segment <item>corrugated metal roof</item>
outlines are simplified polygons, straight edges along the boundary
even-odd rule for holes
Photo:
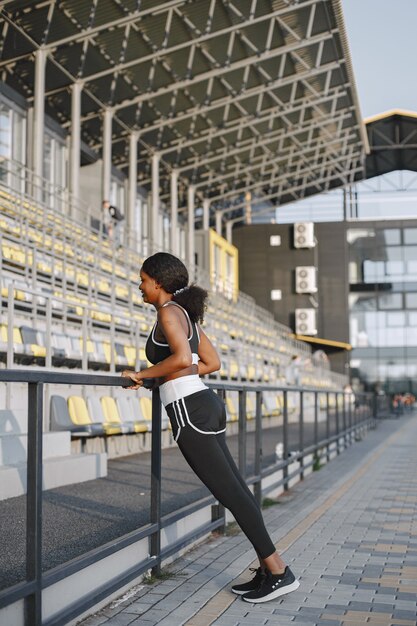
[[[129,132],[139,131],[138,178],[142,186],[150,188],[150,157],[153,151],[161,152],[161,186],[163,199],[169,202],[169,175],[173,167],[178,168],[182,183],[193,182],[200,198],[209,197],[223,206],[233,203],[237,220],[241,214],[242,196],[248,189],[257,197],[277,203],[283,203],[362,178],[367,141],[360,113],[339,0],[171,0],[166,2],[123,0],[47,0],[28,2],[10,0],[3,3],[1,14],[8,24],[1,63],[3,79],[29,99],[33,94],[33,53],[42,43],[48,50],[46,108],[61,124],[71,127],[71,85],[76,78],[84,81],[82,104],[83,140],[100,151],[102,108],[113,107],[114,163],[127,170]]]

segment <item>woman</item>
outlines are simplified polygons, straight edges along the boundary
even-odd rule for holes
[[[273,599],[297,589],[299,585],[292,572],[279,556],[266,530],[259,506],[240,474],[227,447],[225,437],[226,417],[225,406],[216,393],[204,385],[200,377],[220,369],[220,361],[215,349],[198,323],[203,321],[207,292],[196,285],[188,285],[188,272],[183,263],[173,255],[166,253],[157,253],[145,260],[140,272],[141,281],[140,286],[144,301],[154,306],[157,312],[157,319],[146,345],[147,358],[154,365],[139,372],[124,371],[123,375],[135,382],[131,389],[142,387],[144,378],[158,378],[160,396],[171,422],[173,435],[183,455],[193,470],[221,504],[230,510],[258,554],[260,565],[250,583],[232,586],[232,592],[242,596],[243,600],[253,603],[263,602]]]

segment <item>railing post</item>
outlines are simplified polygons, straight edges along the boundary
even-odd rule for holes
[[[335,412],[336,432],[336,443],[337,455],[341,454],[340,453],[339,436],[339,414],[338,399],[339,395],[338,392],[335,392]]]
[[[319,393],[318,391],[314,391],[314,439],[315,453],[317,453],[318,439],[318,420],[319,398]]]
[[[246,390],[239,390],[239,402],[238,425],[239,430],[238,433],[238,458],[239,470],[243,478],[247,477],[246,476],[246,408]]]
[[[346,405],[346,401],[349,396],[348,396],[344,391],[342,395],[343,401],[343,410],[342,417],[343,423],[344,443],[344,449],[348,448],[347,447],[347,424]]]
[[[220,503],[212,506],[212,521],[221,519],[223,523],[219,528],[219,532],[225,529],[226,523],[226,514],[225,507]],[[226,400],[226,396],[225,389],[217,389],[217,394],[224,403]]]
[[[285,464],[283,468],[283,475],[284,483],[283,481],[284,490],[287,491],[289,487],[288,486],[288,459],[289,455],[288,444],[288,391],[284,389],[283,394],[283,456]]]
[[[255,466],[254,468],[257,479],[254,485],[254,495],[260,507],[262,503],[262,479],[261,475],[262,467],[262,391],[257,391],[256,394],[255,437]]]
[[[42,442],[43,420],[43,383],[28,383],[28,441],[27,464],[27,505],[26,546],[26,575],[27,581],[35,581],[35,591],[25,598],[25,626],[41,626],[42,622],[42,468]]]
[[[349,445],[352,445],[352,420],[353,422],[352,415],[352,406],[356,401],[356,399],[353,394],[349,394],[348,399],[348,414],[349,434]],[[352,402],[353,399],[353,404]]]
[[[151,495],[150,518],[151,524],[156,524],[157,528],[150,538],[150,555],[155,558],[155,564],[152,569],[153,575],[159,575],[161,570],[160,555],[161,538],[160,535],[161,530],[160,526],[161,514],[161,416],[161,406],[159,389],[152,390],[152,418],[151,449]]]
[[[303,480],[304,476],[304,470],[303,472],[304,462],[304,457],[303,453],[304,449],[304,393],[301,389],[300,394],[300,404],[299,427],[299,450],[302,456],[299,458],[300,468],[300,480]]]
[[[330,460],[330,449],[329,440],[328,442],[330,435],[330,417],[329,396],[329,392],[326,392],[326,441],[327,439],[326,448],[326,458],[328,463]]]

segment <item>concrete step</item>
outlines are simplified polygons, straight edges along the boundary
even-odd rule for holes
[[[15,465],[21,463],[25,463],[27,458],[27,434],[17,433],[2,433],[0,436],[0,467],[6,465]],[[71,439],[69,431],[64,431],[60,432],[48,432],[43,434],[43,459],[58,457],[65,457],[71,454]]]
[[[79,483],[107,476],[107,456],[104,452],[100,454],[89,454],[71,455],[60,457],[46,458],[43,464],[43,490],[53,489],[53,488],[75,483]],[[22,495],[26,493],[27,483],[27,466],[25,462],[0,467],[0,500]]]

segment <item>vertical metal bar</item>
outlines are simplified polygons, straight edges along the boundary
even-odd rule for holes
[[[74,200],[78,206],[80,197],[80,154],[81,132],[81,94],[83,87],[82,82],[76,81],[71,87],[71,130],[70,153],[70,184],[71,200],[69,205],[71,217],[74,217]]]
[[[108,108],[103,111],[103,126],[102,133],[103,137],[102,158],[102,200],[111,201],[110,195],[111,189],[112,141],[112,133],[113,111]],[[101,215],[101,219],[103,219],[103,215]]]
[[[13,367],[14,361],[14,280],[8,287],[8,305],[7,318],[8,330],[7,353],[7,368],[10,369]],[[8,384],[8,388],[11,386]]]
[[[283,394],[283,456],[285,464],[283,470],[283,476],[284,480],[283,487],[284,485],[284,490],[288,490],[288,457],[289,453],[288,446],[288,391],[284,389]]]
[[[255,434],[255,466],[254,468],[257,479],[254,485],[254,495],[260,507],[262,503],[262,480],[261,476],[262,462],[262,392],[257,390],[256,395]]]
[[[225,529],[226,523],[226,511],[224,506],[220,503],[212,506],[212,522],[218,519],[222,519],[223,523],[221,527],[219,527],[220,532]],[[217,394],[225,404],[226,396],[225,389],[218,389]],[[226,411],[226,406],[225,409]]]
[[[339,396],[338,392],[335,392],[335,411],[336,431],[336,443],[337,455],[341,454],[340,453],[339,436],[339,409],[338,402]]]
[[[171,173],[171,222],[170,245],[172,254],[177,255],[179,251],[178,242],[178,228],[179,230],[178,221],[178,170],[173,169]]]
[[[195,186],[191,184],[188,188],[187,200],[188,214],[187,222],[188,232],[188,250],[187,254],[189,263],[189,267],[193,278],[194,278],[195,268]]]
[[[129,138],[129,167],[128,184],[127,221],[127,228],[124,230],[137,233],[136,205],[137,207],[137,156],[138,134],[135,132],[131,132]],[[129,242],[128,246],[132,247],[132,242]],[[134,250],[137,250],[136,245]]]
[[[304,479],[304,473],[303,469],[304,465],[304,458],[303,454],[304,448],[304,393],[302,390],[299,392],[300,396],[300,404],[299,427],[299,449],[301,456],[299,460],[300,466],[300,480]]]
[[[157,243],[158,239],[158,220],[160,203],[159,190],[159,166],[160,156],[158,152],[152,155],[152,191],[149,214],[148,239],[150,242],[150,249],[148,253],[157,251],[158,247]]]
[[[239,430],[238,435],[238,460],[239,470],[243,478],[247,477],[246,476],[246,390],[239,390],[239,402],[238,425]]]
[[[344,439],[343,437],[344,445],[344,449],[348,448],[347,447],[347,424],[346,405],[346,401],[348,397],[346,393],[344,391],[342,395],[343,401],[343,414],[342,412],[343,427]]]
[[[203,201],[203,229],[208,231],[209,227],[209,217],[210,205],[210,201],[208,198],[204,198]]]
[[[330,448],[328,440],[330,436],[330,417],[329,396],[329,392],[326,392],[326,437],[327,441],[326,448],[326,458],[328,463],[330,459]]]
[[[46,49],[38,49],[35,53],[35,70],[33,112],[32,143],[32,165],[35,181],[35,189],[31,190],[36,200],[42,201],[42,182],[44,158],[44,120],[45,98],[45,74],[47,55]]]
[[[152,418],[151,449],[151,495],[150,520],[152,524],[157,524],[157,531],[150,536],[150,552],[151,556],[155,557],[155,564],[152,569],[153,575],[158,575],[161,569],[160,554],[161,539],[160,534],[161,506],[161,408],[159,389],[155,389],[152,393]]]
[[[352,400],[357,401],[355,400],[354,399],[353,394],[348,396],[349,400],[348,409],[348,413],[349,433],[349,443],[351,446],[352,442]]]
[[[318,420],[319,398],[319,392],[315,391],[314,394],[314,441],[315,451],[317,454],[318,436]]]
[[[42,622],[42,497],[42,433],[43,411],[43,383],[28,383],[28,442],[27,465],[27,515],[26,538],[26,577],[28,581],[35,581],[35,591],[25,599],[25,626],[40,626]]]
[[[46,301],[46,347],[45,345],[46,350],[45,365],[47,368],[51,368],[52,364],[52,343],[51,339],[52,339],[51,335],[52,331],[52,303],[50,298],[48,297]]]

